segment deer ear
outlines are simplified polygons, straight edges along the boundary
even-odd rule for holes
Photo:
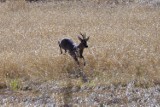
[[[86,40],[87,42],[89,39],[89,37],[87,37]]]
[[[81,42],[82,40],[82,38],[78,36],[78,38]]]

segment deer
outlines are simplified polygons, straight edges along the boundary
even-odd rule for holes
[[[80,64],[78,58],[82,58],[84,63],[84,67],[86,64],[86,63],[85,59],[83,55],[83,52],[85,48],[88,48],[87,42],[89,39],[89,37],[86,38],[86,34],[84,34],[80,33],[81,37],[79,35],[78,38],[80,42],[77,46],[76,43],[73,42],[72,39],[68,38],[64,38],[60,41],[58,41],[58,42],[60,49],[61,54],[63,54],[62,48],[63,50],[64,48],[65,54],[67,51],[72,58],[73,56],[73,59],[77,62],[78,66]]]

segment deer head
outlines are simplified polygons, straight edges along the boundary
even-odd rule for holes
[[[87,42],[89,39],[89,37],[86,38],[86,34],[84,34],[80,33],[80,34],[82,37],[82,39],[79,35],[78,38],[79,39],[81,43],[80,43],[83,48],[88,48]]]

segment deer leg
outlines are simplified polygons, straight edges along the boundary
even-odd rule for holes
[[[86,65],[86,62],[83,56],[80,57],[83,58],[84,66]]]
[[[61,55],[63,53],[59,40],[58,42],[60,49]]]
[[[77,57],[75,56],[73,56],[74,59],[77,63],[79,66],[79,62]]]
[[[67,52],[66,48],[65,50],[65,54]]]
[[[62,55],[63,53],[63,52],[60,46],[60,51]]]

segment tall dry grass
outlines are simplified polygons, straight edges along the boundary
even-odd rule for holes
[[[63,80],[66,76],[68,72],[75,72],[81,70],[85,73],[89,80],[95,84],[126,84],[129,82],[134,80],[139,85],[153,85],[160,82],[160,31],[160,10],[156,8],[144,5],[138,5],[138,4],[126,6],[121,5],[114,7],[107,6],[102,4],[98,5],[93,3],[67,2],[33,3],[27,3],[22,1],[12,5],[13,2],[7,2],[0,5],[0,51],[0,81],[5,81],[9,79],[29,77],[31,79],[53,79]],[[81,32],[85,32],[90,37],[89,44],[89,49],[84,50],[84,55],[88,64],[85,67],[81,66],[80,68],[75,64],[73,59],[68,55],[60,55],[59,48],[57,44],[57,41],[62,38],[67,37],[71,38],[78,43],[77,36]]]

